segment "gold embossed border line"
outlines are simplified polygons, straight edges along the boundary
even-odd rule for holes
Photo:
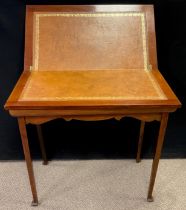
[[[51,12],[53,13],[37,13],[34,15],[35,21],[35,27],[34,32],[35,30],[33,53],[33,64],[32,69],[34,70],[38,70],[39,68],[39,52],[40,32],[40,19],[46,17],[121,17],[119,16],[135,17],[137,16],[141,18],[141,27],[142,35],[143,53],[144,65],[144,69],[146,72],[149,68],[147,67],[149,66],[148,57],[147,41],[146,24],[145,13],[143,12],[126,12],[102,13],[55,13]]]

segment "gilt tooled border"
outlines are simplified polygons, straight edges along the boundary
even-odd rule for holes
[[[89,101],[90,100],[97,100],[101,99],[106,100],[147,100],[145,99],[152,100],[167,100],[167,98],[166,96],[155,79],[150,71],[146,71],[145,73],[151,82],[152,85],[157,95],[153,96],[139,96],[135,98],[134,96],[127,96],[123,95],[113,96],[74,96],[54,97],[53,96],[50,100],[58,101],[62,101],[85,100]],[[33,72],[28,79],[28,80],[23,90],[19,99],[21,101],[47,101],[48,99],[48,97],[42,97],[38,99],[39,98],[33,97],[28,97],[28,92],[30,88],[30,83]]]
[[[141,26],[142,34],[143,50],[144,66],[144,70],[148,70],[148,64],[147,45],[146,27],[145,18],[145,14],[141,12],[125,12],[121,13],[46,13],[39,13],[41,14],[36,13],[35,16],[35,39],[34,44],[35,42],[34,50],[34,54],[33,59],[34,63],[33,64],[33,68],[34,70],[38,70],[39,64],[39,48],[40,34],[39,30],[40,26],[40,18],[43,17],[50,17],[54,16],[59,17],[99,17],[109,17],[128,16],[137,16],[141,17]]]

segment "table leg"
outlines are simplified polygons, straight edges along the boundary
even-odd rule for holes
[[[159,133],[157,143],[156,150],[154,158],[152,165],[150,181],[148,192],[147,200],[150,202],[154,201],[153,200],[152,193],[154,185],[157,172],[159,160],[161,155],[161,152],[164,140],[165,133],[167,125],[168,119],[168,113],[163,113],[160,125]]]
[[[138,144],[137,154],[136,161],[138,164],[141,160],[141,153],[143,141],[144,133],[145,122],[143,121],[141,121],[140,130],[140,132]]]
[[[27,167],[29,178],[31,189],[33,197],[32,206],[37,206],[38,204],[38,200],[36,186],[35,181],[33,168],[32,161],[30,153],[29,145],[27,135],[25,119],[24,117],[20,117],[19,119],[18,117],[19,128],[21,136],[21,137],[23,148],[24,153]]]
[[[42,132],[41,125],[36,125],[38,136],[40,147],[43,161],[43,165],[47,165],[48,163],[46,155],[46,152],[44,143],[43,136]]]

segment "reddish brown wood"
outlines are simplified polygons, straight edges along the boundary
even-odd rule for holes
[[[112,114],[114,115],[109,114],[105,115],[101,114],[94,114],[90,115],[60,115],[53,117],[55,116],[44,116],[46,117],[39,116],[35,117],[31,116],[28,116],[24,119],[26,120],[26,124],[34,124],[39,125],[43,123],[49,122],[49,121],[57,119],[62,118],[68,121],[73,119],[80,120],[89,121],[104,120],[113,118],[117,120],[119,120],[125,117],[131,117],[140,120],[142,120],[147,122],[156,121],[154,120],[159,121],[161,120],[161,114],[123,114]]]
[[[33,57],[32,59],[33,43],[33,11],[35,11],[31,8],[26,8],[26,13],[25,30],[25,45],[24,62],[24,71],[29,71],[31,66],[32,66],[32,61]]]
[[[42,132],[41,125],[36,125],[38,136],[40,147],[43,161],[43,165],[47,165],[48,163],[46,153],[44,141]]]
[[[159,70],[155,69],[157,70],[153,70],[152,73],[156,79],[159,85],[163,91],[166,95],[169,100],[173,102],[173,101],[177,100],[177,102],[179,105],[180,106],[181,104],[179,100],[175,98],[175,94],[174,93],[166,81],[162,75]]]
[[[24,153],[27,167],[29,178],[31,189],[33,197],[32,205],[34,206],[38,205],[38,200],[36,187],[34,175],[32,162],[30,152],[28,140],[27,136],[26,125],[24,117],[20,117],[19,119],[18,117],[19,128],[21,136],[21,137],[23,148]]]
[[[25,71],[27,72],[23,72],[20,77],[17,83],[8,99],[5,105],[5,109],[9,109],[8,106],[9,108],[9,104],[13,103],[17,103],[19,99],[21,93],[29,77],[30,73],[29,71]]]
[[[141,153],[143,141],[144,133],[145,122],[143,121],[141,121],[140,129],[140,133],[139,137],[138,146],[137,154],[136,161],[138,164],[141,160]]]
[[[152,166],[149,187],[147,199],[150,202],[154,201],[153,200],[152,194],[154,185],[157,172],[159,161],[161,154],[165,134],[168,120],[168,113],[163,113],[160,125],[159,133],[157,143],[156,150]]]
[[[67,120],[75,119],[84,120],[97,120],[113,118],[118,120],[124,117],[132,117],[141,120],[140,136],[138,146],[137,163],[140,159],[141,147],[142,145],[145,122],[156,120],[161,122],[155,157],[153,162],[150,182],[148,196],[148,200],[152,202],[152,193],[156,175],[168,118],[168,113],[175,111],[182,105],[158,70],[157,63],[156,48],[154,19],[153,6],[147,5],[75,5],[71,6],[67,5],[46,6],[33,5],[27,6],[26,19],[25,48],[24,70],[19,80],[12,93],[5,104],[5,109],[9,110],[11,115],[18,118],[20,131],[24,150],[33,198],[33,204],[37,205],[38,201],[32,164],[26,130],[26,124],[30,123],[38,125],[59,118],[63,118]],[[35,12],[69,12],[73,13],[94,12],[127,12],[145,12],[147,26],[146,30],[148,37],[147,41],[148,49],[149,64],[152,68],[152,70],[148,70],[150,77],[156,85],[156,88],[158,88],[164,93],[165,97],[155,100],[152,98],[148,99],[148,94],[143,100],[138,98],[139,99],[130,100],[126,98],[122,99],[114,98],[107,99],[103,97],[95,100],[79,100],[76,98],[73,100],[58,100],[54,101],[49,99],[44,101],[38,100],[20,100],[23,93],[33,75],[29,70],[33,63],[33,47],[34,43],[33,36],[33,17]],[[40,142],[43,159],[45,163],[47,162],[40,125],[37,129]],[[101,84],[101,91],[105,88],[110,87],[112,83],[109,84],[107,79],[103,79],[105,83],[98,83]],[[109,48],[108,53],[113,63],[115,59],[115,53]],[[149,86],[143,82],[140,75],[138,74],[139,78],[138,82],[141,82],[142,86],[142,90]],[[89,94],[89,90],[92,86],[97,87],[97,85],[88,83],[86,90]],[[56,78],[52,75],[54,88],[60,84],[54,82]],[[73,87],[75,91],[74,82],[71,82],[67,90]],[[44,87],[40,87],[39,90],[46,90],[47,93],[48,84]],[[129,70],[128,79],[133,78]],[[136,68],[143,74],[144,69]],[[35,91],[30,91],[37,95],[37,90],[35,87]],[[96,73],[96,80],[101,77]],[[130,91],[136,96],[139,96],[134,91]],[[66,40],[69,44],[68,35],[67,33]],[[133,85],[136,87],[137,83],[135,84],[130,84],[127,86]],[[80,96],[84,94],[84,92],[79,92]],[[96,65],[97,59],[95,59],[94,68]],[[100,40],[100,46],[104,40]],[[99,87],[96,92],[100,93]],[[90,46],[90,53],[92,52],[92,48]],[[80,56],[84,58],[85,53]],[[83,44],[84,48],[89,47]],[[103,64],[107,64],[104,59]],[[119,82],[123,85],[123,80]],[[46,93],[46,98],[50,94]],[[115,93],[115,88],[114,90],[111,94]],[[119,84],[116,82],[115,87]],[[121,70],[123,70],[123,66],[121,66]],[[85,69],[89,72],[90,69]],[[126,87],[121,90],[126,90]],[[108,69],[105,67],[104,71]],[[55,90],[60,92],[62,90]]]

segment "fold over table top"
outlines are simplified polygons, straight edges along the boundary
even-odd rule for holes
[[[167,107],[167,111],[174,110],[180,106],[180,102],[170,88],[157,69],[154,19],[153,10],[153,6],[141,5],[116,5],[64,6],[27,6],[26,20],[25,53],[25,60],[24,71],[7,102],[4,108],[11,109],[23,109],[27,110],[36,109],[51,109],[77,106],[81,107],[116,106],[142,108],[155,108],[161,111],[161,107]]]

